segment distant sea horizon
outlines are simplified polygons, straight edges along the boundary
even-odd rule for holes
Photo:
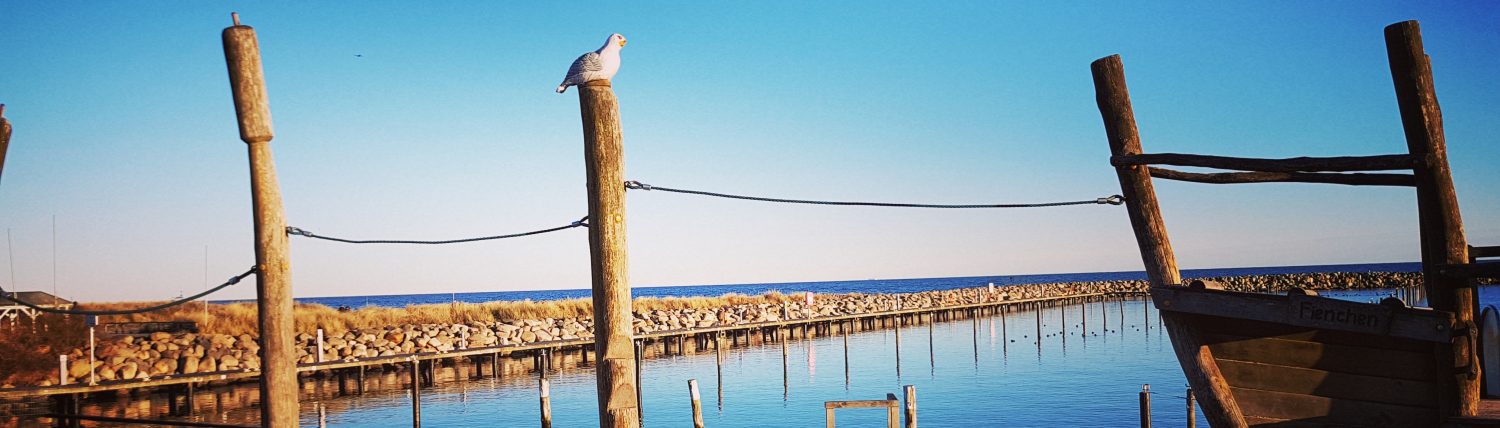
[[[997,286],[1074,282],[1132,280],[1143,280],[1147,277],[1143,271],[1134,271],[920,278],[846,280],[796,282],[632,287],[632,297],[712,297],[732,293],[755,295],[773,291],[791,294],[804,292],[825,293],[906,293],[982,286],[993,283]],[[293,299],[298,303],[319,304],[335,307],[358,308],[368,306],[390,307],[457,302],[476,303],[495,301],[540,301],[590,297],[591,289],[574,289],[482,292],[307,297]],[[1417,272],[1422,267],[1419,262],[1382,263],[1190,269],[1181,270],[1185,277],[1206,277],[1275,274],[1326,273],[1335,272]],[[250,302],[254,299],[212,300],[216,303]]]

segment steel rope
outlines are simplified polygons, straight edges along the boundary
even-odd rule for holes
[[[1089,200],[1057,202],[1014,204],[928,204],[906,203],[864,202],[805,200],[762,197],[738,195],[703,191],[679,189],[649,185],[636,181],[626,181],[624,184],[627,189],[636,190],[658,190],[668,192],[756,201],[783,203],[844,206],[902,207],[915,208],[1029,208],[1103,204],[1120,205],[1125,201],[1123,196],[1117,195]]]
[[[41,312],[70,315],[128,315],[155,311],[187,303],[198,299],[238,283],[243,279],[258,272],[258,267],[253,267],[243,273],[232,277],[224,283],[200,293],[184,298],[156,305],[141,308],[121,310],[104,310],[96,311],[74,310],[66,310],[42,307],[10,296],[9,292],[0,287],[0,298]]]
[[[287,234],[325,240],[353,244],[422,244],[427,245],[450,244],[502,239],[536,235],[564,230],[579,227],[588,227],[588,217],[584,217],[567,225],[539,230],[512,234],[447,240],[356,240],[319,235],[309,231],[295,227],[286,227]]]

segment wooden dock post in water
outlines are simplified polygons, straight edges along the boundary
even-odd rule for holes
[[[257,299],[261,353],[261,421],[264,426],[275,427],[298,426],[298,395],[289,260],[285,219],[270,146],[273,137],[272,124],[256,35],[252,27],[240,25],[237,14],[232,14],[234,25],[223,30],[222,39],[241,139],[248,145],[250,166],[257,275]]]
[[[550,385],[548,379],[542,377],[539,381],[540,424],[541,428],[551,428],[552,424],[552,414],[550,404]]]
[[[1185,394],[1187,416],[1186,414],[1187,425],[1186,423],[1187,428],[1196,428],[1196,421],[1195,400],[1192,388],[1187,388]]]
[[[702,409],[698,385],[696,379],[689,379],[688,382],[691,402],[692,418],[693,428],[704,428],[704,423],[702,413]]]
[[[1405,21],[1385,27],[1385,35],[1390,66],[1410,156],[1417,160],[1414,171],[1421,236],[1420,242],[1424,281],[1427,285],[1429,306],[1436,310],[1452,312],[1455,316],[1455,331],[1477,331],[1474,318],[1476,306],[1473,279],[1442,274],[1441,266],[1469,264],[1468,249],[1456,195],[1448,165],[1442,119],[1433,84],[1431,64],[1425,52],[1418,21]],[[1477,416],[1480,397],[1480,365],[1476,357],[1475,334],[1455,336],[1451,361],[1468,361],[1466,372],[1442,380],[1456,390],[1457,408],[1441,410],[1446,413],[1467,416]]]
[[[1116,167],[1117,176],[1146,270],[1150,287],[1155,288],[1178,284],[1182,282],[1162,218],[1147,165],[1123,165]],[[1168,317],[1162,321],[1170,337],[1176,357],[1182,362],[1193,361],[1197,364],[1183,364],[1186,377],[1193,389],[1213,391],[1202,403],[1210,425],[1217,427],[1246,427],[1244,418],[1207,346],[1201,341],[1191,325],[1174,317]],[[1091,65],[1097,103],[1103,119],[1112,156],[1138,155],[1143,153],[1120,57],[1112,55],[1095,61]],[[1149,317],[1145,326],[1149,332]],[[1149,297],[1145,304],[1149,308]]]
[[[1141,392],[1139,394],[1139,406],[1140,422],[1141,428],[1151,428],[1151,414],[1150,395],[1149,384],[1143,384]]]
[[[641,420],[637,382],[637,364],[632,351],[632,314],[628,273],[625,216],[625,197],[622,138],[618,104],[609,80],[594,80],[578,86],[584,140],[587,178],[589,226],[588,231],[591,252],[592,294],[595,328],[596,367],[600,427],[639,427]]]
[[[901,331],[902,323],[899,317],[895,321],[894,329],[895,345],[895,363],[896,375],[898,379],[901,377]]]
[[[787,344],[784,337],[780,337],[781,329],[777,327],[776,334],[780,340],[781,350],[781,354],[783,366],[783,375],[784,397],[785,401],[789,396],[789,365]]]
[[[904,397],[904,428],[917,428],[917,413],[916,395],[914,385],[906,385],[903,387]]]
[[[412,400],[412,405],[413,427],[420,428],[421,424],[421,419],[420,388],[421,384],[420,379],[420,367],[421,363],[419,359],[412,358],[410,377],[410,385]]]

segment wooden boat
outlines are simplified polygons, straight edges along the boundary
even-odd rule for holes
[[[1385,31],[1390,65],[1408,145],[1408,154],[1357,157],[1256,159],[1180,154],[1143,154],[1118,55],[1094,61],[1092,68],[1096,92],[1118,177],[1151,286],[1151,295],[1183,370],[1210,423],[1216,427],[1277,426],[1380,426],[1395,427],[1484,425],[1499,421],[1480,417],[1480,365],[1475,343],[1475,278],[1496,276],[1500,263],[1473,263],[1465,237],[1447,161],[1440,113],[1433,90],[1430,64],[1423,50],[1417,21],[1389,25]],[[1210,183],[1297,182],[1416,187],[1424,283],[1431,308],[1413,308],[1394,298],[1373,304],[1335,300],[1299,290],[1282,295],[1235,292],[1201,282],[1182,282],[1150,180],[1154,178]],[[1153,164],[1214,168],[1239,172],[1193,173],[1148,166]],[[1496,247],[1478,247],[1472,254],[1494,256]],[[1410,173],[1366,173],[1404,169]]]

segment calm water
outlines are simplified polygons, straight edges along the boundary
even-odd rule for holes
[[[926,324],[902,328],[901,370],[898,376],[894,333],[891,329],[850,334],[848,378],[845,382],[843,339],[839,336],[789,341],[788,389],[783,390],[780,347],[776,344],[726,349],[722,404],[716,396],[714,353],[647,359],[642,366],[645,426],[674,427],[691,425],[687,379],[699,379],[707,427],[794,427],[821,426],[824,401],[880,399],[888,393],[901,394],[901,385],[916,385],[920,425],[927,427],[1020,426],[1133,426],[1138,423],[1137,394],[1144,382],[1153,385],[1154,422],[1162,426],[1185,426],[1184,378],[1153,310],[1142,299],[1044,309],[1041,315],[1043,336],[1037,345],[1037,312],[1025,311],[978,319],[977,353],[973,319],[936,323],[930,331]],[[440,384],[422,391],[422,415],[425,426],[537,426],[539,415],[535,374]],[[327,426],[410,426],[410,397],[405,391],[382,391],[303,403],[302,424],[318,426],[317,406],[327,407]],[[558,427],[597,426],[594,375],[590,366],[551,374],[554,425]],[[839,410],[839,426],[883,426],[884,411],[873,409]],[[1390,295],[1390,289],[1328,293],[1334,297],[1362,301]],[[1082,324],[1084,310],[1089,311],[1087,329]],[[1064,310],[1069,326],[1063,335]]]

